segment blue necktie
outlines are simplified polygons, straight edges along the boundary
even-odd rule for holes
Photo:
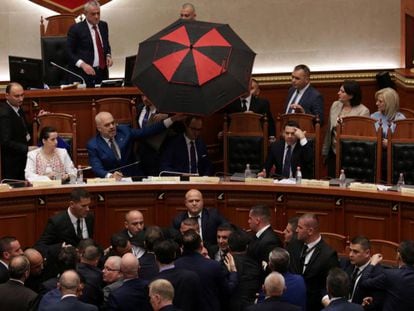
[[[149,119],[150,114],[150,110],[148,106],[145,106],[145,108],[146,112],[142,121],[142,126],[140,127],[144,128],[146,125]]]
[[[194,142],[195,141],[191,141],[190,144],[190,173],[197,173],[197,167],[196,154]]]
[[[287,178],[291,177],[290,176],[291,160],[291,147],[292,146],[288,145],[283,166],[282,175]]]

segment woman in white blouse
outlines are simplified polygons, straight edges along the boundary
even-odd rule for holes
[[[75,176],[77,171],[66,149],[62,148],[57,148],[58,138],[58,134],[55,128],[51,127],[43,127],[39,135],[43,146],[29,152],[28,153],[25,171],[25,178],[29,180],[41,176],[46,176],[52,179],[58,179],[60,178],[64,181],[68,180],[71,174]]]

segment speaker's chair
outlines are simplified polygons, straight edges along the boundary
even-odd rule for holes
[[[395,121],[395,128],[394,133],[388,133],[387,158],[387,184],[396,184],[400,173],[404,173],[404,179],[406,184],[414,184],[414,118]]]
[[[225,117],[223,134],[224,144],[224,172],[227,174],[232,174],[238,172],[244,172],[247,163],[249,163],[252,170],[261,170],[263,167],[268,148],[268,131],[267,118],[259,114],[247,112],[243,112],[239,113],[234,113],[230,115],[231,120],[230,124],[227,116]]]
[[[277,137],[282,137],[284,127],[287,122],[291,120],[295,121],[298,123],[301,130],[306,131],[306,137],[308,141],[308,144],[311,144],[311,149],[314,155],[313,172],[313,176],[317,179],[321,178],[319,173],[320,169],[320,152],[321,148],[320,143],[321,140],[320,135],[320,121],[318,116],[308,114],[296,113],[294,114],[288,114],[278,115],[277,120]]]
[[[375,126],[376,120],[367,117],[359,116],[353,116],[349,117],[345,117],[338,124],[336,130],[336,175],[339,176],[340,170],[344,168],[347,178],[353,178],[360,181],[369,182],[379,182],[381,178],[382,135],[382,128],[380,127],[377,132]]]
[[[77,148],[76,119],[73,115],[60,113],[50,113],[38,117],[33,124],[33,139],[34,145],[38,145],[39,135],[42,128],[46,126],[50,126],[56,128],[60,138],[69,146],[68,151],[73,161],[74,165],[77,165]]]

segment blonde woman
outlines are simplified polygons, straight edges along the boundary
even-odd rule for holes
[[[371,118],[377,120],[376,127],[378,129],[381,122],[382,126],[383,147],[386,148],[387,144],[387,140],[386,138],[389,127],[392,133],[395,129],[395,125],[394,121],[405,119],[405,117],[399,110],[399,95],[394,89],[390,88],[384,88],[376,92],[375,96],[376,102],[376,106],[378,107],[378,111],[372,114],[371,113]]]

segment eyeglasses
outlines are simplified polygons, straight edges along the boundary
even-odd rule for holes
[[[105,265],[103,270],[105,270],[111,272],[117,272],[121,270],[117,269],[113,269],[106,266]]]

